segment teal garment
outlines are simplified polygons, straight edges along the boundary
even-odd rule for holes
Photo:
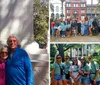
[[[71,28],[71,24],[66,24],[66,28],[69,29]]]
[[[80,70],[82,70],[84,72],[90,72],[89,65],[87,63],[86,65],[80,68]],[[82,78],[86,77],[84,78],[89,78],[89,75],[81,75]]]
[[[60,25],[62,29],[60,30],[65,31],[66,29],[66,25],[62,22]]]
[[[69,62],[66,63],[66,61],[63,65],[64,71],[67,75],[68,74],[70,66],[71,66],[71,63]]]
[[[71,72],[78,72],[79,70],[79,66],[75,65],[71,65],[71,66],[69,70]]]
[[[94,79],[96,75],[96,73],[99,69],[99,64],[97,62],[93,61],[89,63],[90,71],[91,74],[90,75],[91,80],[95,80]],[[100,81],[100,75],[98,75],[97,81]]]
[[[60,75],[61,75],[60,67],[62,68],[63,64],[61,62],[58,66],[58,63],[54,62],[56,63],[53,63],[52,68],[56,69],[55,70],[54,75],[56,73]],[[59,66],[59,65],[60,65],[60,66]]]
[[[68,74],[70,66],[71,66],[71,63],[69,62],[65,63],[67,62],[63,63],[63,67],[64,71],[63,77],[62,77],[64,81],[66,78],[66,74]]]

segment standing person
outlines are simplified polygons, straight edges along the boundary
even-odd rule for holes
[[[71,33],[71,25],[70,20],[68,20],[66,26],[66,36],[69,37],[70,37]]]
[[[79,81],[78,83],[79,77],[79,69],[78,60],[79,59],[75,58],[74,57],[72,65],[70,67],[69,72],[70,70],[70,75],[72,84],[70,85],[79,85]]]
[[[90,85],[91,84],[90,79],[90,75],[89,77],[90,71],[88,63],[86,63],[86,61],[84,57],[81,57],[81,67],[79,71],[80,77],[80,79],[81,85]]]
[[[100,35],[100,17],[98,20],[98,25],[99,37]]]
[[[53,38],[55,31],[54,27],[55,25],[54,19],[51,23],[52,35]]]
[[[0,85],[6,85],[6,79],[5,68],[6,70],[5,66],[6,60],[8,56],[8,50],[7,46],[3,46],[0,50]]]
[[[97,62],[93,61],[93,56],[89,56],[88,58],[90,70],[90,77],[92,85],[100,85],[100,79],[99,70],[99,66]]]
[[[71,25],[72,31],[72,35],[76,36],[77,34],[76,24],[74,20],[73,19]]]
[[[84,35],[86,35],[86,37],[89,33],[88,24],[88,19],[89,18],[85,17],[85,21],[84,24],[85,28],[84,31]]]
[[[60,27],[61,21],[61,19],[56,19],[54,28],[55,30],[55,36],[58,37],[60,36],[61,26]]]
[[[92,24],[93,20],[90,16],[89,18],[89,35],[92,36]]]
[[[62,21],[60,27],[61,25],[61,33],[62,37],[65,37],[66,33],[66,24],[64,20],[63,23]]]
[[[63,70],[62,65],[63,65],[61,61],[62,61],[62,59],[60,55],[58,55],[55,57],[55,61],[52,66],[52,71],[51,75],[52,85],[63,85],[62,80],[63,72],[62,68]]]
[[[8,58],[6,62],[6,75],[7,85],[34,85],[33,74],[33,72],[31,62],[28,55],[26,51],[22,49],[19,45],[19,43],[16,37],[12,35],[8,37],[7,42],[9,49],[9,54]]]
[[[70,78],[69,69],[71,65],[70,61],[69,60],[69,56],[66,56],[65,59],[65,63],[63,65],[64,72],[63,79],[63,85],[71,84],[70,83]]]
[[[81,23],[79,19],[77,23],[78,31],[78,35],[81,35]]]
[[[93,34],[96,35],[98,34],[98,25],[95,17],[92,23],[93,27]]]
[[[81,23],[81,35],[83,36],[85,34],[84,29],[85,29],[84,20],[82,20]]]

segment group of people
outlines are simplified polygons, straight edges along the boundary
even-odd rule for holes
[[[62,62],[62,57],[59,55],[58,54],[55,58],[55,62],[52,64],[51,77],[51,84],[54,85],[100,85],[100,77],[99,72],[100,74],[99,67],[98,63],[93,60],[93,56],[88,56],[88,63],[85,58],[86,57],[81,57],[81,59],[80,60],[77,58],[76,57],[72,59],[74,60],[70,61],[69,56],[66,56],[65,58],[65,62]],[[80,61],[80,63],[78,62]]]
[[[55,19],[57,20],[51,19],[50,24],[51,31],[51,35],[54,36],[58,37],[59,36],[64,37],[68,36],[67,37],[79,35],[80,37],[80,35],[85,36],[83,35],[87,36],[90,35],[88,36],[96,35],[100,35],[100,19],[93,18],[89,17],[90,18],[86,17],[82,20],[78,19],[79,18],[75,19],[67,19],[63,21],[62,19]]]
[[[19,42],[15,36],[12,35],[8,37],[7,41],[7,45],[5,45],[1,48],[0,49],[0,85],[34,85],[34,75],[30,59],[26,51],[22,49],[19,43]]]

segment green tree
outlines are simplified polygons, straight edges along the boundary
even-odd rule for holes
[[[64,57],[68,55],[65,55],[68,53],[65,53],[69,51],[69,49],[74,48],[80,48],[84,45],[80,44],[55,44],[54,46],[55,48],[58,52],[58,54],[60,54],[62,58],[62,61],[64,61]],[[50,49],[50,56],[54,57],[57,53],[57,51],[55,54],[54,51],[54,47],[53,49],[51,44]]]
[[[48,31],[48,15],[49,17],[48,4],[47,6],[46,2],[42,2],[39,0],[35,0],[33,5],[34,9],[33,7],[33,15],[34,13],[33,17],[34,29],[34,39],[40,43],[41,45],[41,43],[44,44],[45,44],[47,40],[47,37],[48,33],[47,35]]]

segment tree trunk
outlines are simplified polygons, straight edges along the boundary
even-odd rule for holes
[[[62,58],[62,63],[64,60],[64,53],[63,44],[59,44],[58,47],[59,54],[60,54]]]

